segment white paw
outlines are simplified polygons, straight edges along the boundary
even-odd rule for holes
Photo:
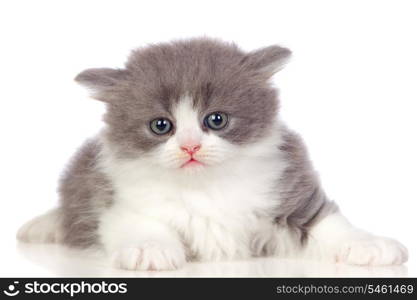
[[[57,209],[54,209],[27,222],[18,230],[17,235],[17,239],[24,242],[37,243],[52,243],[61,241],[60,219],[60,215]]]
[[[371,235],[368,235],[356,238],[352,238],[342,244],[336,256],[336,261],[354,265],[397,265],[406,262],[408,258],[408,251],[403,245],[395,240],[381,237],[376,237]]]
[[[114,266],[122,269],[133,270],[173,270],[178,268],[185,264],[186,260],[184,250],[175,246],[164,246],[155,242],[147,242],[137,247],[129,247],[123,248],[113,254],[112,261]]]

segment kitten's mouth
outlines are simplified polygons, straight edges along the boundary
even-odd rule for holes
[[[203,164],[203,163],[193,158],[190,158],[188,161],[181,165],[181,168],[190,167],[198,166],[202,166]]]

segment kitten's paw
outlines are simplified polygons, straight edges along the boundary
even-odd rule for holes
[[[123,248],[113,254],[112,261],[114,266],[120,268],[130,270],[173,270],[178,268],[185,264],[186,260],[184,250],[175,246],[163,246],[155,242],[147,242],[138,247],[131,247]]]
[[[397,265],[406,262],[408,258],[408,251],[403,245],[395,240],[387,238],[377,237],[369,235],[369,236],[357,238],[358,239],[353,238],[343,243],[336,257],[336,261],[354,265]]]
[[[44,214],[39,216],[38,216],[24,224],[17,232],[17,239],[24,242],[37,243],[51,243],[60,242],[62,239],[62,234],[60,229],[60,225],[61,215],[58,209],[54,209]]]

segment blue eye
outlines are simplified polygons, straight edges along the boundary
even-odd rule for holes
[[[204,122],[205,126],[211,129],[216,130],[220,130],[224,128],[227,124],[228,122],[228,118],[227,114],[220,112],[215,112],[205,117]]]
[[[162,135],[166,134],[170,132],[172,128],[172,123],[167,119],[163,118],[159,118],[152,121],[151,120],[150,126],[151,130],[156,134],[158,135]]]

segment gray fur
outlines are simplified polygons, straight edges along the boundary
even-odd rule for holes
[[[166,117],[172,120],[171,111],[173,106],[183,95],[190,94],[202,118],[213,111],[223,111],[234,117],[231,126],[217,133],[222,137],[234,143],[239,144],[254,142],[266,133],[267,120],[272,120],[278,111],[277,92],[269,84],[268,79],[283,64],[290,54],[289,50],[276,46],[272,46],[246,54],[235,45],[209,39],[193,39],[155,45],[133,51],[123,70],[100,69],[85,70],[75,78],[78,82],[94,90],[94,97],[104,101],[109,105],[105,120],[109,125],[108,140],[117,146],[121,155],[130,156],[138,155],[165,141],[169,136],[154,136],[147,134],[148,125],[151,120],[158,117]]]
[[[233,122],[224,130],[217,132],[220,136],[235,144],[253,143],[266,134],[270,124],[268,120],[273,120],[278,112],[279,104],[277,92],[269,83],[270,77],[281,68],[290,55],[290,51],[284,48],[273,46],[248,53],[243,52],[235,45],[209,39],[194,39],[160,44],[133,51],[124,69],[92,69],[84,71],[75,80],[93,90],[93,96],[107,104],[107,112],[104,119],[108,126],[105,136],[122,157],[135,157],[152,150],[155,146],[167,140],[167,136],[151,135],[147,132],[150,120],[159,117],[167,117],[175,123],[171,115],[173,106],[187,93],[191,97],[203,120],[205,115],[215,111],[227,112],[233,118]],[[96,166],[96,161],[101,148],[96,142],[90,141],[80,150],[62,179],[60,191],[64,216],[63,227],[65,243],[75,246],[88,246],[96,243],[97,218],[100,211],[112,203],[112,186]],[[322,217],[337,210],[337,206],[328,201],[321,188],[317,177],[308,158],[306,150],[300,138],[288,130],[284,128],[284,142],[280,149],[289,165],[277,185],[277,198],[283,199],[276,213],[276,220],[279,225],[292,227],[299,234],[301,242],[306,239],[309,228]]]
[[[308,236],[308,232],[309,228],[327,215],[338,210],[337,205],[333,202],[329,202],[322,188],[318,176],[314,170],[308,156],[307,150],[300,136],[284,127],[283,138],[284,141],[280,148],[288,165],[278,183],[277,188],[281,200],[281,204],[277,209],[275,221],[280,225],[292,227],[299,235],[301,242],[304,242]]]
[[[60,182],[59,189],[62,218],[62,235],[63,243],[73,246],[85,248],[96,245],[98,241],[97,233],[98,223],[98,217],[101,211],[112,203],[112,186],[104,174],[97,169],[97,161],[100,150],[100,146],[96,140],[89,140],[80,148],[73,159],[70,163],[68,168],[63,174]]]

